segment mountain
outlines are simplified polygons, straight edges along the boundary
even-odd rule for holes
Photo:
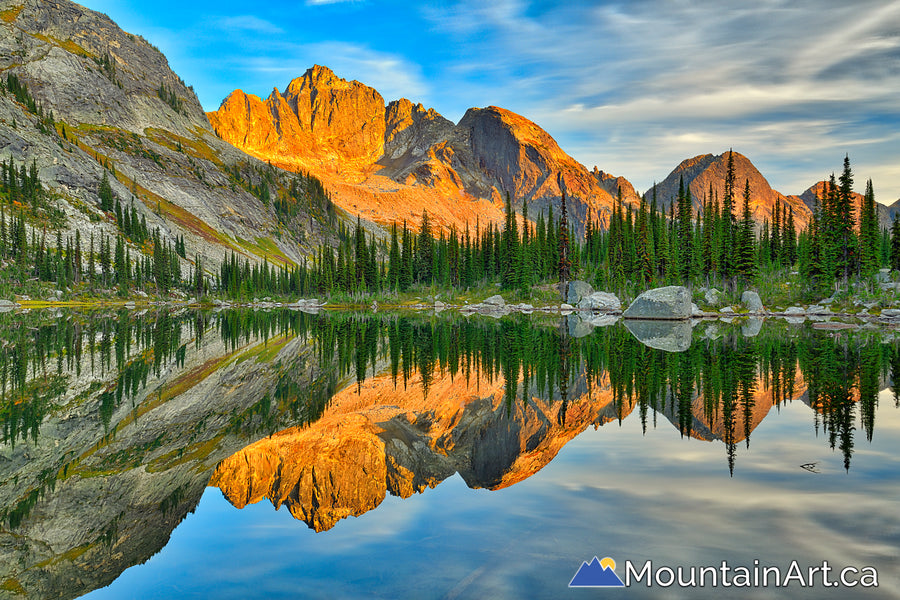
[[[889,206],[876,202],[876,209],[879,221],[880,228],[890,228],[893,220],[894,216],[900,214],[900,199]],[[820,198],[825,194],[826,185],[826,181],[822,180],[815,183],[798,196],[792,196],[792,198],[797,198],[803,202],[812,211],[817,197]],[[851,194],[855,208],[854,216],[858,223],[861,213],[861,208],[864,198],[863,194],[852,192]]]
[[[683,176],[685,186],[690,188],[695,211],[702,207],[702,201],[710,196],[710,186],[714,198],[718,198],[720,208],[724,195],[725,179],[727,170],[728,152],[718,155],[704,154],[683,161],[660,183],[656,185],[656,192],[659,205],[668,208],[677,197],[680,181]],[[750,208],[756,222],[761,223],[765,220],[772,221],[772,214],[776,201],[786,204],[794,214],[795,225],[798,231],[802,229],[810,219],[811,211],[805,202],[795,196],[786,196],[772,189],[768,182],[747,157],[737,152],[732,152],[735,175],[735,201],[734,212],[740,218],[745,182],[749,181],[751,194],[750,199]],[[649,201],[653,194],[653,187],[646,192]]]
[[[283,93],[276,89],[264,100],[237,90],[226,98],[218,110],[207,114],[218,136],[257,158],[293,171],[310,171],[327,182],[337,204],[348,211],[383,224],[405,220],[417,221],[426,207],[435,222],[444,226],[502,220],[505,193],[509,192],[519,212],[525,202],[532,217],[552,206],[558,215],[561,195],[557,177],[560,172],[570,201],[569,211],[577,225],[593,214],[605,223],[614,198],[602,181],[563,151],[548,133],[524,117],[499,107],[470,108],[456,125],[433,110],[403,98],[385,105],[378,91],[361,83],[339,78],[327,67],[315,66],[289,84]]]
[[[216,136],[192,89],[171,70],[164,55],[142,38],[123,31],[106,16],[65,0],[16,2],[5,0],[0,2],[0,92],[0,160],[36,166],[41,181],[62,214],[59,225],[68,236],[78,231],[86,242],[90,234],[116,236],[116,222],[112,215],[99,209],[98,188],[104,173],[108,175],[115,196],[145,219],[151,230],[158,228],[165,243],[184,235],[187,259],[201,254],[211,269],[231,250],[260,262],[264,256],[279,263],[299,262],[332,233],[328,207],[321,203],[288,218],[254,195],[265,180],[274,196],[298,178],[253,159]],[[44,216],[36,206],[31,224],[37,227]],[[25,92],[19,93],[9,76],[21,83]],[[186,274],[192,261],[182,260],[182,269]],[[131,245],[132,256],[142,251],[138,245]]]

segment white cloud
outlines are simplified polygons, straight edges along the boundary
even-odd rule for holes
[[[224,17],[216,20],[213,26],[221,30],[232,32],[245,32],[267,34],[279,34],[284,33],[283,29],[268,21],[252,15],[242,15],[240,16]]]

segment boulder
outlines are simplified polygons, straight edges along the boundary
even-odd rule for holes
[[[574,311],[575,307],[567,303],[564,303],[560,305],[559,309],[562,314],[568,314]]]
[[[882,309],[880,316],[883,318],[888,318],[892,319],[896,318],[900,318],[900,309]]]
[[[692,329],[689,321],[683,320],[678,322],[657,320],[627,320],[624,325],[640,342],[649,347],[669,352],[683,352],[690,348],[692,336]]]
[[[685,320],[691,318],[691,297],[689,291],[684,286],[669,286],[648,290],[642,293],[635,299],[622,316],[627,319],[651,319],[674,320]]]
[[[747,290],[742,293],[741,302],[750,313],[758,313],[763,311],[764,307],[760,297],[756,291]]]
[[[501,295],[494,295],[485,300],[480,304],[491,306],[503,307],[507,304]]]
[[[702,317],[703,313],[695,303],[691,303],[691,316],[694,317]]]
[[[619,298],[613,294],[608,292],[598,291],[600,292],[594,292],[582,298],[577,304],[578,308],[584,310],[594,310],[610,312],[616,312],[621,311],[621,302]]]
[[[784,315],[806,315],[806,310],[801,307],[793,306],[786,309],[785,308]]]
[[[711,306],[717,306],[721,301],[722,292],[715,288],[711,288],[705,291],[704,298],[707,304]]]
[[[729,315],[731,315],[735,314],[735,310],[731,306],[727,306],[720,309],[718,313]]]
[[[578,305],[582,298],[591,295],[594,291],[591,285],[583,281],[578,280],[569,282],[566,298],[566,302],[572,305]]]

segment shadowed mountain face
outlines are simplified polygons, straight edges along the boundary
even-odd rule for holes
[[[425,207],[438,225],[463,227],[466,222],[501,220],[505,193],[510,193],[519,212],[525,202],[531,215],[547,214],[551,204],[558,215],[561,193],[556,176],[561,172],[575,223],[582,223],[589,214],[605,222],[614,197],[604,182],[564,152],[546,131],[522,116],[498,107],[470,108],[457,125],[433,111],[403,98],[386,105],[377,91],[358,82],[341,79],[325,67],[315,66],[289,84],[283,93],[276,90],[265,100],[235,90],[209,118],[218,136],[257,157],[292,170],[309,170],[326,180],[335,194],[335,201],[350,212],[380,223],[419,219]],[[626,195],[628,202],[636,202],[635,196]]]

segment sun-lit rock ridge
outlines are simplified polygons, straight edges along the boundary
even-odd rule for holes
[[[325,67],[315,66],[290,83],[283,94],[276,89],[265,101],[237,90],[225,99],[218,110],[207,114],[219,137],[261,159],[289,169],[310,171],[327,181],[337,203],[350,212],[383,224],[418,218],[426,207],[438,225],[462,227],[466,223],[500,221],[506,192],[510,194],[518,211],[526,202],[533,218],[553,205],[558,215],[561,195],[557,177],[561,172],[570,201],[569,210],[577,229],[589,214],[606,223],[614,197],[591,172],[563,151],[546,131],[522,116],[496,106],[469,109],[457,125],[431,109],[402,98],[385,105],[378,91],[357,81],[344,80]],[[636,202],[636,196],[628,196],[627,202]]]

